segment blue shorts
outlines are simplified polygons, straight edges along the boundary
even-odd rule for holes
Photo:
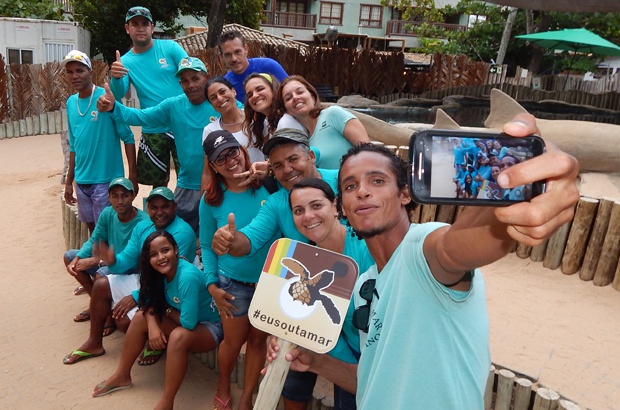
[[[309,402],[312,400],[314,388],[316,383],[317,375],[316,373],[308,372],[301,372],[290,370],[285,380],[285,383],[282,391],[282,395],[285,399],[296,402]]]
[[[223,328],[221,322],[213,323],[215,322],[203,321],[205,322],[200,322],[200,324],[204,325],[210,333],[215,341],[216,347],[219,346],[220,343],[223,339]]]
[[[76,183],[76,192],[78,212],[78,218],[81,222],[88,223],[96,223],[100,215],[104,208],[110,205],[108,198],[108,193],[109,183],[101,184],[80,184]]]
[[[93,277],[97,274],[102,276],[106,276],[110,273],[108,267],[104,266],[100,267],[96,265],[84,271]],[[69,249],[64,255],[65,260],[71,262],[76,257],[78,253],[78,249]]]
[[[219,287],[223,290],[235,297],[235,300],[229,301],[237,310],[232,312],[234,317],[247,316],[251,301],[255,291],[255,287],[247,286],[234,281],[227,277],[218,274],[219,280]]]
[[[199,205],[202,195],[200,190],[194,190],[176,187],[174,192],[174,196],[177,208],[176,214],[190,225],[196,234],[198,234],[199,220]]]

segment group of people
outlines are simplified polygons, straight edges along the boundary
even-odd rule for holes
[[[249,324],[248,311],[270,244],[283,236],[349,256],[359,264],[361,274],[336,347],[324,356],[299,348],[285,354],[292,363],[282,394],[287,409],[307,408],[318,373],[333,381],[335,409],[408,408],[480,408],[490,362],[483,279],[476,268],[497,260],[507,253],[515,240],[535,245],[569,219],[578,196],[574,181],[579,167],[573,158],[551,147],[544,157],[525,162],[497,175],[497,183],[506,188],[546,178],[548,191],[526,206],[465,211],[453,225],[409,223],[408,212],[413,206],[408,190],[406,164],[382,147],[372,144],[360,120],[339,106],[323,107],[315,88],[301,76],[288,75],[275,60],[250,57],[242,35],[235,31],[224,32],[219,40],[220,53],[230,72],[209,78],[205,64],[169,40],[153,40],[154,21],[149,10],[139,6],[128,10],[124,26],[134,46],[111,65],[111,85],[94,86],[89,57],[75,49],[61,62],[76,93],[67,100],[71,157],[64,198],[73,204],[74,184],[80,220],[89,224],[92,236],[79,250],[69,250],[63,257],[67,270],[90,297],[89,308],[76,316],[74,321],[90,321],[89,339],[62,359],[67,366],[105,354],[103,338],[118,329],[127,331],[118,368],[112,376],[94,387],[94,398],[131,387],[132,364],[152,365],[166,354],[165,383],[156,409],[171,409],[187,368],[189,352],[205,352],[218,347],[219,378],[212,407],[232,410],[230,376],[240,349],[246,343],[244,388],[235,409],[250,409],[262,367],[280,352],[275,340]],[[535,132],[533,117],[523,116],[505,127],[505,133],[519,137]],[[144,212],[131,205],[140,184],[152,186]],[[132,84],[138,92],[141,109],[125,107],[120,101]],[[174,192],[167,187],[172,156],[178,176]],[[142,125],[138,154],[129,125]],[[129,170],[125,178],[119,140],[124,141]]]

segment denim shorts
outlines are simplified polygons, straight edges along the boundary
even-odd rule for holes
[[[219,287],[223,290],[235,297],[235,300],[228,300],[237,310],[232,312],[233,316],[236,317],[247,316],[251,301],[255,291],[255,288],[238,283],[225,276],[219,275]]]
[[[101,276],[106,276],[110,273],[107,266],[100,267],[96,265],[84,271],[93,277],[97,274]],[[64,253],[65,258],[69,263],[76,257],[79,251],[76,249],[71,249]]]
[[[296,402],[309,402],[312,400],[314,388],[316,383],[317,375],[316,373],[308,372],[301,372],[290,370],[285,380],[285,383],[282,391],[282,395],[285,399]]]
[[[200,322],[200,324],[204,325],[211,334],[215,342],[216,346],[217,347],[223,339],[223,328],[221,322],[213,323],[215,322],[203,321],[205,322]]]
[[[109,183],[101,184],[80,184],[76,183],[76,192],[78,212],[78,218],[81,222],[88,223],[96,223],[100,215],[104,208],[110,205],[108,198],[108,193]]]

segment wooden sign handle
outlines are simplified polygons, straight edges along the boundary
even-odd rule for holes
[[[280,351],[276,359],[268,365],[266,374],[260,385],[258,395],[254,407],[255,410],[275,410],[277,406],[290,366],[290,362],[285,359],[285,355],[290,351],[296,347],[296,345],[282,338],[278,338],[277,342],[280,347]]]

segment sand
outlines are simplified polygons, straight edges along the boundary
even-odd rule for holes
[[[72,317],[88,305],[88,296],[73,296],[76,281],[67,273],[61,260],[65,248],[61,222],[60,181],[63,160],[58,134],[0,140],[0,197],[4,199],[4,215],[0,221],[0,286],[3,291],[4,312],[0,320],[0,408],[14,409],[29,408],[63,409],[68,408],[152,408],[157,401],[163,384],[164,360],[151,367],[133,367],[133,389],[94,399],[90,396],[93,387],[112,373],[118,364],[124,334],[117,332],[103,340],[107,355],[70,366],[62,365],[62,358],[86,339],[89,323],[74,323]],[[543,268],[542,264],[509,256],[482,269],[486,279],[488,304],[491,324],[491,346],[493,362],[527,375],[586,408],[599,409],[620,409],[620,327],[617,322],[620,309],[620,293],[610,287],[600,288],[579,279],[577,275],[568,276]],[[216,376],[197,356],[192,356],[188,373],[176,401],[177,408],[210,408]],[[597,175],[584,178],[583,189],[590,195],[610,196],[618,192],[615,182]],[[149,188],[141,186],[143,196]]]

